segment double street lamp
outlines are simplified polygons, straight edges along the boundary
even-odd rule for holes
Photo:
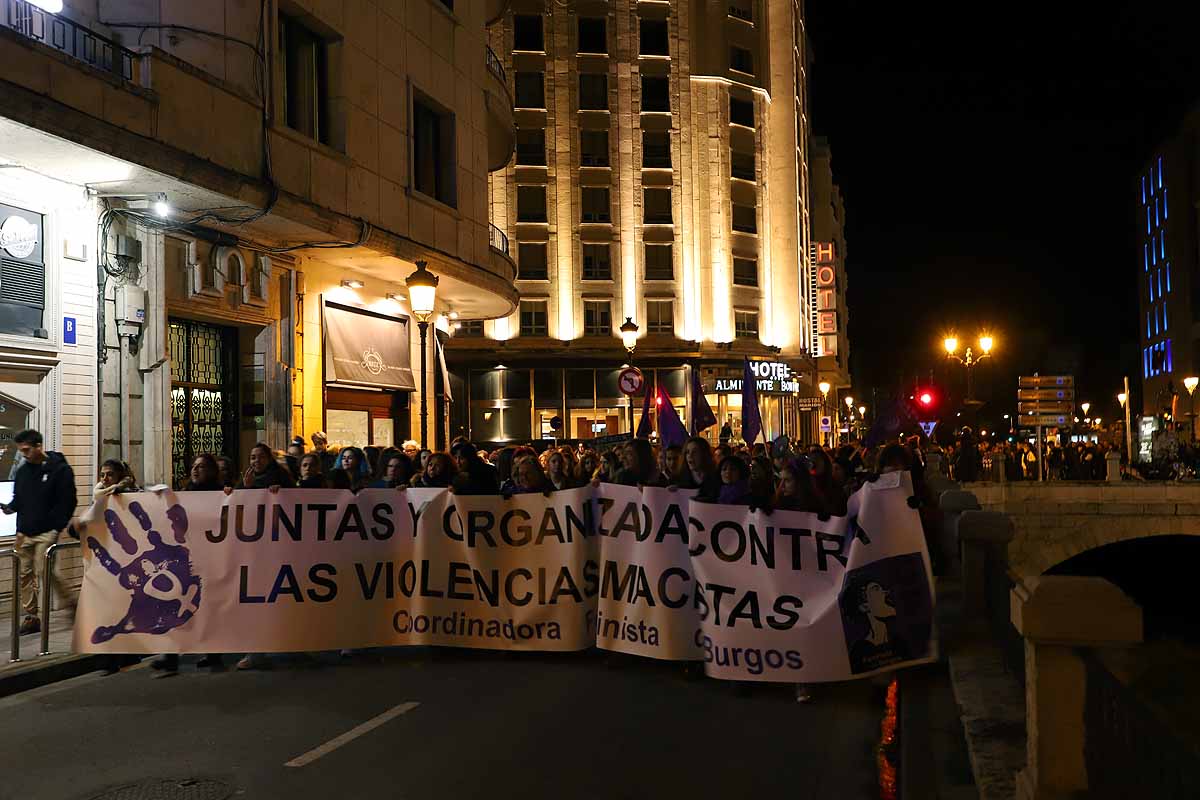
[[[434,312],[436,300],[436,292],[439,281],[439,277],[428,271],[426,262],[422,260],[416,261],[417,270],[406,279],[410,308],[413,315],[417,318],[420,336],[420,363],[421,385],[420,396],[421,446],[423,450],[427,447],[427,334],[429,322]]]
[[[966,367],[967,381],[966,403],[970,404],[974,403],[972,377],[973,367],[981,361],[990,357],[994,344],[994,339],[990,334],[981,333],[976,341],[980,351],[977,355],[971,346],[967,346],[961,357],[958,353],[960,342],[954,334],[944,337],[943,344],[947,357],[955,360]]]

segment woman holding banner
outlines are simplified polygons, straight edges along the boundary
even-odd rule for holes
[[[547,478],[552,487],[552,491],[577,488],[579,484],[574,474],[576,465],[572,451],[568,448],[558,448],[550,452],[546,462],[546,472]]]
[[[347,446],[340,451],[335,464],[330,483],[331,488],[347,490],[356,493],[369,485],[371,481],[371,472],[369,464],[363,451],[357,447]]]
[[[696,499],[702,502],[717,502],[720,493],[721,481],[709,442],[701,436],[694,436],[688,439],[684,447],[684,469],[679,481],[674,485],[678,488],[696,491]]]
[[[615,483],[628,486],[639,486],[652,485],[655,479],[656,471],[655,461],[652,448],[648,440],[644,439],[634,439],[626,443],[620,452],[622,466],[615,476]]]

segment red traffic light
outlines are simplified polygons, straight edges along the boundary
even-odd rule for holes
[[[930,392],[926,391],[921,393],[918,399],[921,405],[925,407],[928,407],[932,405],[934,398]]]

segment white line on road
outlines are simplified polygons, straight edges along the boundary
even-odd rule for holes
[[[412,710],[419,706],[419,702],[407,702],[396,706],[315,748],[285,763],[285,767],[302,767],[334,751],[391,720]]]

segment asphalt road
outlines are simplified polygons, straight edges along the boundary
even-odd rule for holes
[[[90,800],[122,786],[152,779],[204,779],[230,785],[236,798],[400,798],[448,800],[455,798],[756,798],[880,798],[875,752],[883,709],[882,690],[863,681],[822,687],[813,704],[796,705],[788,686],[740,686],[705,679],[685,680],[678,665],[629,658],[606,664],[603,655],[504,654],[412,649],[360,654],[350,662],[317,664],[295,660],[267,671],[200,673],[186,662],[178,677],[156,680],[149,669],[135,668],[109,678],[94,674],[0,700],[0,799]]]

